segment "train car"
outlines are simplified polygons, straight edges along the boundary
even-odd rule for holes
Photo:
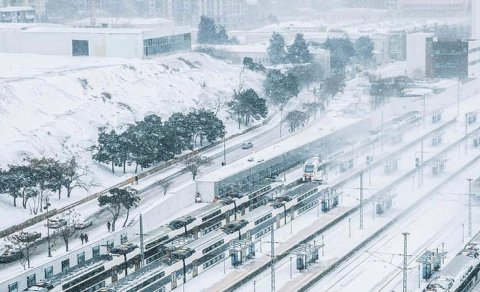
[[[322,165],[322,161],[320,157],[319,156],[315,156],[310,158],[304,163],[302,181],[315,181],[313,180],[322,181],[323,179],[324,173]]]
[[[441,271],[432,279],[423,291],[426,292],[469,292],[480,280],[479,274],[480,270],[480,233],[478,233]]]

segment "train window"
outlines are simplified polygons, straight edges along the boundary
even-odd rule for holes
[[[27,287],[29,288],[35,285],[36,283],[36,274],[32,274],[32,275],[27,276]]]
[[[45,268],[44,272],[45,276],[45,279],[49,279],[49,278],[53,277],[53,266],[48,266],[50,267]]]
[[[94,246],[92,249],[92,258],[96,258],[100,256],[100,246],[96,245],[98,246]]]
[[[70,259],[67,259],[61,262],[61,264],[62,272],[66,272],[69,268],[70,267],[69,260]]]
[[[8,292],[18,292],[18,282],[14,282],[14,283],[8,285]]]
[[[80,252],[82,253],[77,254],[77,261],[78,265],[80,265],[84,263],[85,261],[85,252]]]

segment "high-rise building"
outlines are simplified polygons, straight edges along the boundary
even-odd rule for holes
[[[228,27],[236,27],[243,24],[245,22],[246,12],[246,0],[225,0],[221,1],[213,0],[148,0],[149,15],[152,17],[162,17],[172,19],[179,25],[186,25],[197,26],[201,16],[207,16],[215,20],[216,23]]]

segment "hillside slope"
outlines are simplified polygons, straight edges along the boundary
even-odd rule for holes
[[[234,66],[202,54],[189,53],[185,54],[146,60],[75,58],[52,56],[18,55],[0,54],[0,58],[7,61],[0,71],[0,148],[2,152],[0,159],[0,168],[21,161],[24,155],[54,157],[63,161],[75,154],[82,163],[90,168],[93,182],[97,185],[97,189],[107,186],[117,179],[108,173],[108,166],[104,167],[92,162],[88,148],[96,143],[98,128],[104,126],[118,129],[123,125],[142,119],[145,115],[153,113],[160,115],[165,121],[171,113],[178,111],[187,111],[193,108],[202,107],[218,112],[218,116],[227,121],[228,133],[232,134],[237,130],[234,121],[228,121],[225,104],[231,97],[234,89],[238,89],[239,83],[243,83],[243,88],[252,87],[259,90],[264,76],[250,71],[242,71],[242,67]],[[0,196],[0,207],[11,204],[11,199],[5,196]]]

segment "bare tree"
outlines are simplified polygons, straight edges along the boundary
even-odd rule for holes
[[[68,251],[69,249],[69,242],[70,238],[76,233],[75,225],[80,222],[80,214],[76,212],[72,209],[70,209],[58,215],[60,223],[61,222],[63,222],[61,226],[56,230],[54,234],[57,235],[62,238],[65,244],[65,250]]]
[[[194,181],[198,174],[201,166],[208,166],[212,164],[213,163],[210,158],[206,157],[198,156],[193,156],[184,160],[183,163],[185,169],[192,173],[192,174]]]
[[[163,191],[164,196],[165,196],[169,189],[172,184],[172,181],[170,180],[163,180],[159,182],[159,184]]]
[[[61,165],[62,171],[62,176],[61,174],[62,179],[61,184],[63,186],[67,189],[67,197],[70,197],[72,190],[76,188],[82,188],[88,191],[89,184],[82,179],[87,176],[87,169],[80,166],[74,157]]]
[[[20,254],[20,262],[24,269],[31,268],[30,262],[31,258],[34,253],[36,249],[36,241],[41,237],[41,233],[35,232],[30,233],[23,230],[19,232],[9,236],[7,236],[6,241],[8,241],[14,249],[16,249]]]

